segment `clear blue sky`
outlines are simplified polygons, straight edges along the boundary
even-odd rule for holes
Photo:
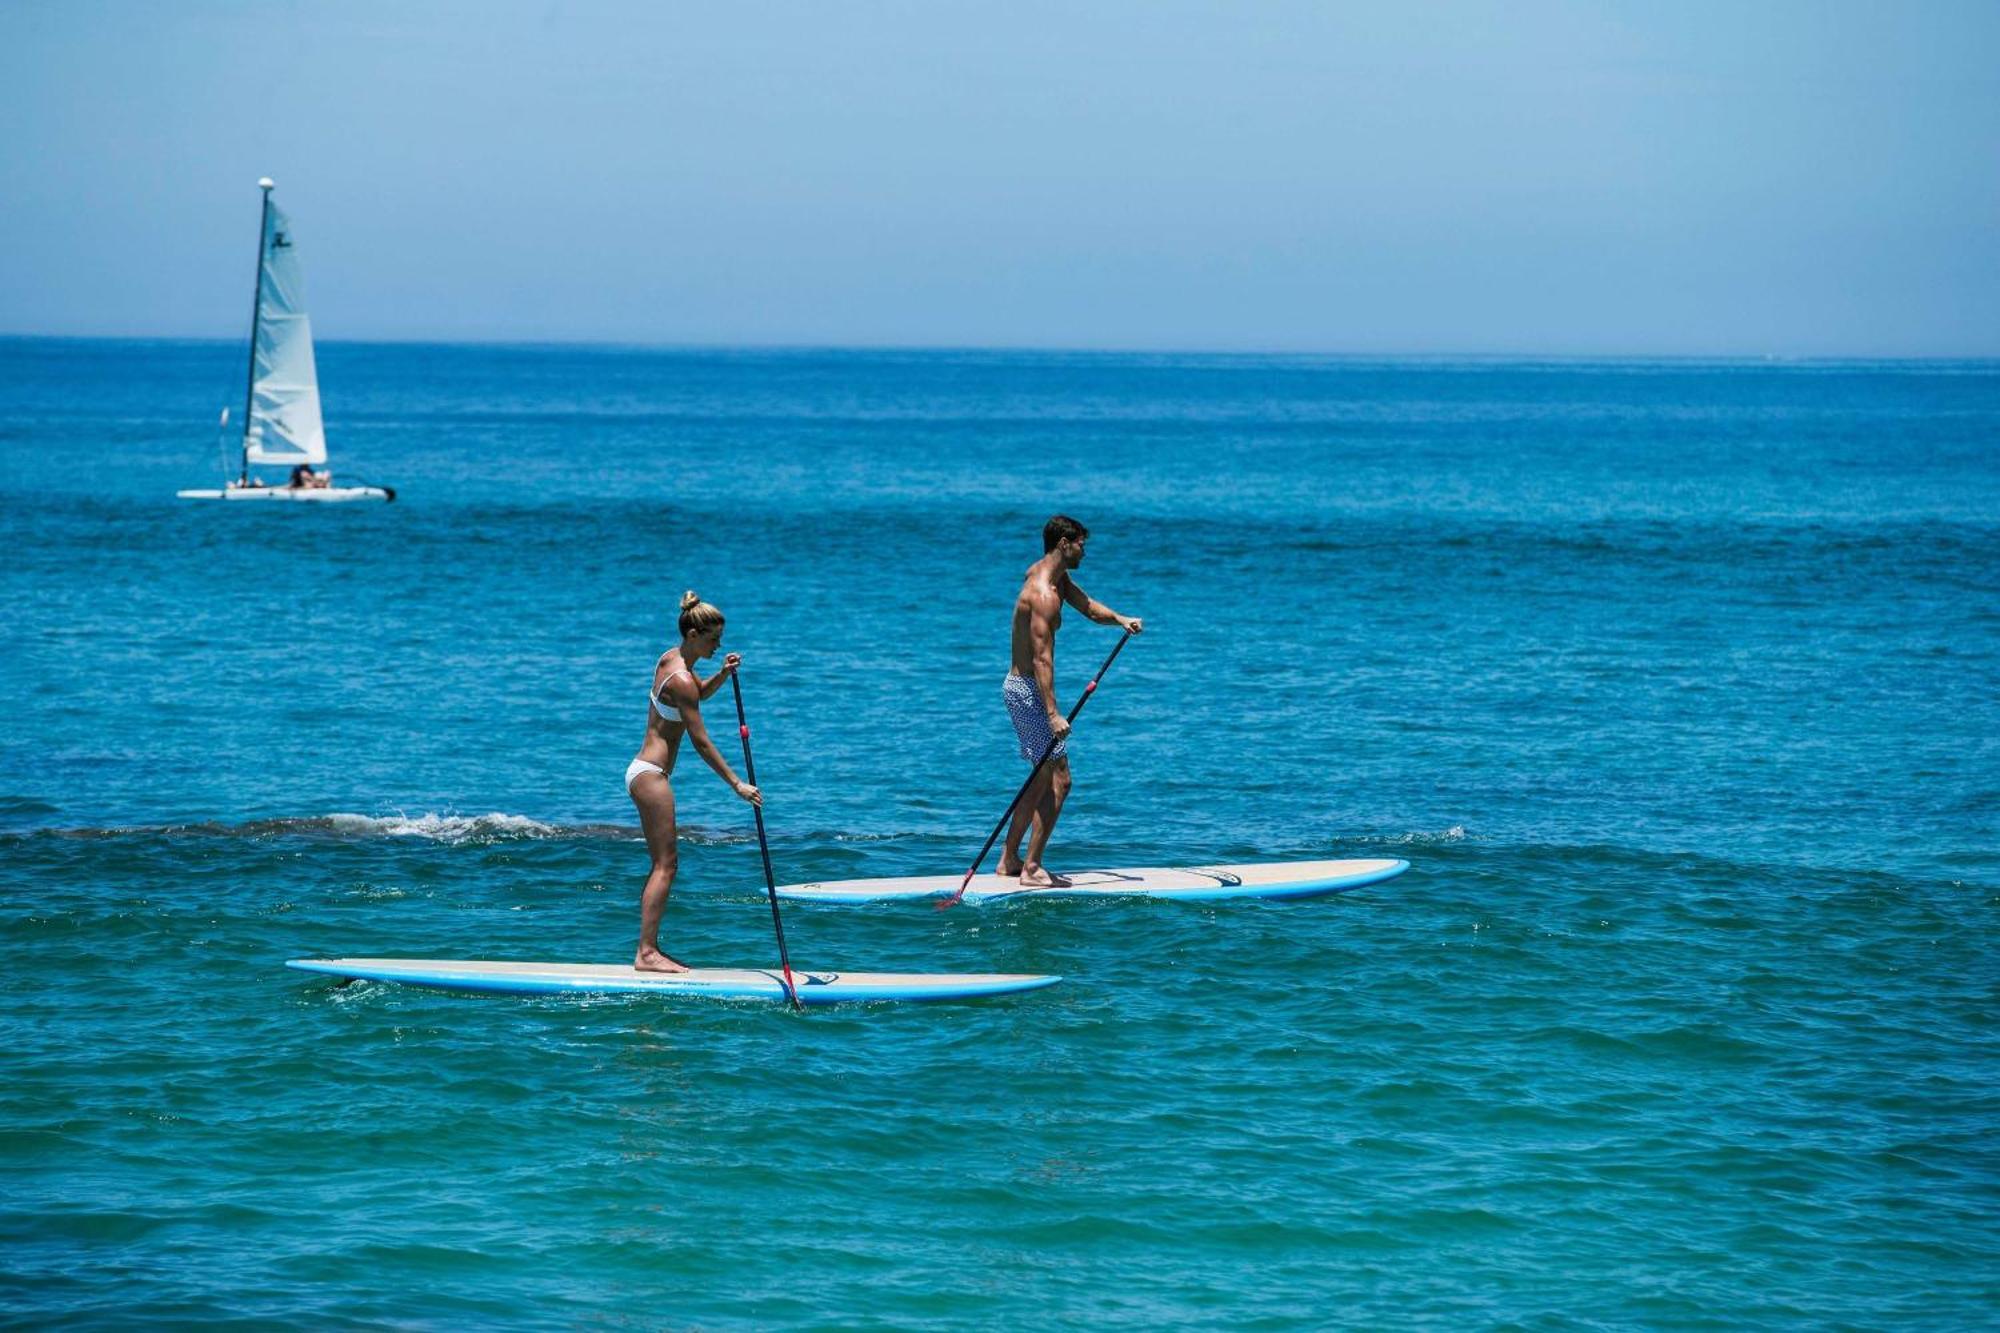
[[[102,3],[95,0],[0,0],[0,333],[241,336],[246,319],[260,174],[272,175],[295,222],[320,337],[1587,354],[2000,355],[2000,3],[1734,0],[1730,3],[1180,3],[1175,1],[723,3]]]

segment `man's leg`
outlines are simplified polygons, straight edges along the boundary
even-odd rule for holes
[[[1020,844],[1032,821],[1039,825],[1038,816],[1053,775],[1053,765],[1045,765],[1025,792],[1016,807],[999,862],[998,873],[1005,877],[1017,877],[1024,867],[1020,854]]]
[[[1033,821],[1033,832],[1029,842],[1020,877],[1022,883],[1063,887],[1068,881],[1048,873],[1042,863],[1048,841],[1071,788],[1071,775],[1066,757],[1052,761],[1043,774],[1049,779],[1044,796]]]

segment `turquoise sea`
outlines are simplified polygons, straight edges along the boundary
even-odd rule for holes
[[[237,345],[0,340],[0,989],[0,1321],[16,1326],[415,1328],[1063,1327],[1976,1328],[2000,1307],[2000,364],[1559,362],[326,344],[319,358],[335,471],[397,486],[394,506],[213,506],[172,498],[221,475],[212,423],[242,393]],[[1395,855],[1414,863],[1401,880],[1318,902],[1206,906],[1137,902],[787,909],[792,959],[812,968],[1061,972],[1062,986],[1009,1000],[788,1012],[779,1005],[471,998],[301,976],[282,961],[314,954],[628,960],[646,859],[620,777],[640,738],[648,672],[688,586],[729,614],[781,880],[960,870],[1023,775],[1000,701],[1010,600],[1054,510],[1093,528],[1082,585],[1146,624],[1081,718],[1055,867]],[[769,965],[775,957],[749,812],[689,756],[679,784],[685,842],[666,943],[702,966]],[[1116,639],[1072,617],[1057,648],[1065,704]]]

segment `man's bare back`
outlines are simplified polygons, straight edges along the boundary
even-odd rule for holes
[[[1046,557],[1028,570],[1014,609],[1012,628],[1011,667],[1017,675],[1033,678],[1038,647],[1052,654],[1053,637],[1062,624],[1063,589],[1071,583],[1061,566],[1050,569],[1051,557]]]

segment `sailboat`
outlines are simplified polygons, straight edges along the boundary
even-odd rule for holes
[[[275,183],[268,177],[259,180],[263,196],[249,366],[238,458],[232,470],[225,452],[225,470],[238,474],[220,489],[178,490],[179,499],[333,503],[369,500],[394,501],[394,489],[375,486],[332,486],[329,472],[314,472],[327,458],[310,324],[304,305],[303,277],[288,217],[270,198]],[[256,466],[288,468],[286,479],[274,483],[252,472]],[[226,433],[230,413],[224,409],[221,425]]]

